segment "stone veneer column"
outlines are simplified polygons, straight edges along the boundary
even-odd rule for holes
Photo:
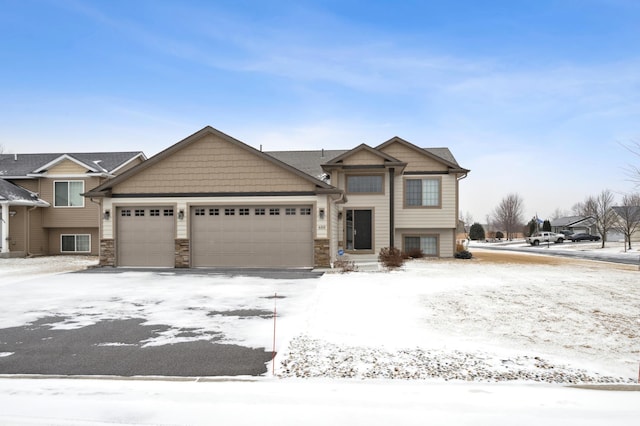
[[[314,267],[330,267],[330,239],[314,239]]]
[[[115,267],[115,260],[114,239],[100,239],[100,247],[99,266],[108,266]]]
[[[177,238],[175,241],[175,268],[190,268],[190,239]]]

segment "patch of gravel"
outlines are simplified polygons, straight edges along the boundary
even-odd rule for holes
[[[537,356],[522,355],[503,358],[493,354],[478,352],[449,351],[419,348],[394,351],[389,351],[373,348],[341,346],[303,336],[292,339],[288,349],[283,355],[278,377],[313,378],[399,379],[418,380],[432,379],[482,382],[527,381],[563,384],[597,384],[636,383],[630,378],[606,376],[560,364],[554,364]]]

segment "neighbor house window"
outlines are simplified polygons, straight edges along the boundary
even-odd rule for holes
[[[61,235],[61,252],[68,252],[89,253],[91,250],[91,243],[89,234],[80,234],[76,235]]]
[[[438,256],[438,236],[404,236],[404,251],[408,253],[414,250],[421,250],[424,255],[429,256]]]
[[[405,205],[415,207],[441,207],[441,178],[423,178],[421,179],[405,179]]]
[[[347,192],[352,193],[383,193],[383,175],[349,175],[346,177],[347,181]]]
[[[81,195],[84,191],[84,181],[56,181],[54,184],[54,207],[84,207],[84,197]]]

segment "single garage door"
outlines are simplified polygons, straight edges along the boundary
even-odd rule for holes
[[[192,266],[197,267],[313,267],[313,223],[311,206],[199,206],[191,208],[191,250]]]
[[[175,220],[173,207],[161,207],[121,207],[117,209],[117,236],[116,245],[118,266],[153,267],[175,267]]]

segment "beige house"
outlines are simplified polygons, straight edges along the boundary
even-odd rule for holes
[[[377,254],[382,247],[395,246],[405,250],[419,248],[430,256],[453,257],[455,246],[458,205],[459,182],[470,171],[460,167],[447,148],[423,149],[396,137],[374,148],[363,144],[350,150],[262,152],[211,127],[206,127],[146,161],[87,192],[84,196],[100,202],[100,264],[111,266],[154,267],[325,267],[344,253],[352,256]]]
[[[105,153],[22,154],[0,154],[0,257],[18,257],[31,255],[82,254],[98,255],[99,251],[99,230],[101,210],[99,204],[81,194],[147,159],[142,152]]]

